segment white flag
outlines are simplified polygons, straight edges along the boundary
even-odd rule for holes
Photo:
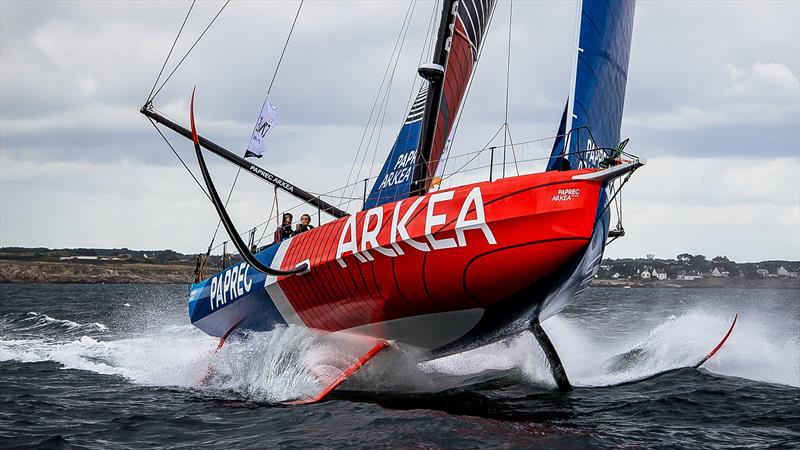
[[[269,132],[274,126],[278,124],[277,115],[277,109],[267,100],[262,109],[251,137],[251,139],[245,153],[245,157],[261,157],[265,151],[265,141]]]

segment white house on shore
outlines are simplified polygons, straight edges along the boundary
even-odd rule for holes
[[[657,272],[657,269],[654,268],[651,274],[651,276],[658,279],[659,280],[665,280],[667,279],[667,275],[666,272],[662,271],[663,272]]]
[[[642,279],[648,279],[651,277],[651,273],[647,270],[645,268],[640,274],[640,275]]]
[[[718,267],[716,267],[712,270],[711,275],[713,277],[727,277],[729,276],[729,272],[723,270]]]
[[[699,279],[703,279],[701,275],[692,274],[689,274],[685,275],[678,275],[676,280],[691,281]]]

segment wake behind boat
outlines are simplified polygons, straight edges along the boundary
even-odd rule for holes
[[[188,308],[192,323],[210,335],[225,338],[237,329],[263,331],[287,324],[327,332],[363,335],[377,343],[348,373],[352,373],[391,342],[395,348],[412,347],[433,358],[481,346],[529,329],[547,354],[555,380],[563,390],[571,387],[557,352],[540,324],[575,299],[594,276],[608,241],[624,235],[619,213],[617,228],[610,229],[612,205],[626,181],[645,162],[624,151],[627,141],[619,139],[634,15],[634,1],[581,1],[570,94],[549,156],[544,158],[545,171],[495,178],[494,146],[478,153],[492,152],[487,178],[443,188],[444,170],[457,122],[495,6],[495,0],[445,0],[430,61],[419,68],[422,85],[393,146],[368,195],[364,188],[363,209],[352,214],[200,136],[194,116],[195,94],[190,107],[190,130],[160,113],[149,98],[141,112],[149,118],[193,140],[207,191],[243,262],[192,284]],[[312,230],[257,250],[243,241],[209,175],[204,158],[204,148],[334,218]],[[261,146],[275,118],[266,99],[252,138]],[[247,156],[258,154],[248,148]]]

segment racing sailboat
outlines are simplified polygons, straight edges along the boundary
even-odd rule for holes
[[[425,80],[361,209],[350,214],[199,135],[194,118],[194,92],[188,129],[163,115],[148,101],[140,111],[148,118],[192,140],[208,193],[243,261],[192,285],[188,300],[190,322],[211,336],[226,337],[236,329],[263,331],[287,324],[335,333],[352,333],[371,337],[379,343],[359,362],[359,366],[388,344],[420,348],[432,357],[468,350],[530,329],[544,349],[559,388],[568,389],[570,384],[557,353],[540,324],[572,302],[590,282],[602,258],[607,241],[625,233],[620,227],[610,231],[611,202],[632,173],[646,162],[626,152],[620,134],[634,15],[634,0],[581,1],[571,89],[545,171],[487,180],[445,189],[433,182],[477,62],[496,0],[444,0],[432,60],[419,68],[418,74]],[[204,148],[334,217],[326,224],[255,252],[248,248],[228,215],[205,165]]]

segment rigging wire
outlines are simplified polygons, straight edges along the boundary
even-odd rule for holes
[[[184,61],[210,28],[220,15],[231,0],[227,0],[213,18],[186,53],[177,64],[170,73],[165,79],[158,89],[148,100],[151,101],[157,96]]]
[[[418,60],[417,67],[421,67],[423,59],[430,55],[435,44],[433,27],[436,18],[436,14],[439,10],[439,0],[434,0],[433,6],[427,28],[424,41],[420,52],[420,56]],[[405,109],[406,113],[402,118],[400,125],[400,130],[404,126],[407,115],[410,110],[412,103],[416,97],[417,89],[422,89],[423,83],[428,83],[420,77],[415,76],[410,89]],[[369,174],[373,173],[375,153],[373,155],[373,162],[370,168]],[[383,190],[379,188],[378,193],[379,197]],[[417,85],[418,79],[420,83],[418,88]],[[377,153],[377,144],[375,150]]]
[[[177,43],[179,39],[191,12],[197,0],[193,0],[174,41],[163,64],[153,85],[147,97],[148,100],[152,100],[152,96],[155,89],[163,73],[166,66]]]
[[[289,32],[273,74],[264,100],[261,109],[262,110],[267,103],[269,96],[288,45],[304,2],[304,0],[301,0],[296,13]],[[233,181],[225,202],[225,207],[227,207],[241,172],[241,167],[238,167]],[[219,220],[211,240],[210,248],[211,247],[218,233],[222,221]],[[258,124],[256,122],[252,134],[254,134]]]
[[[433,7],[427,30],[418,61],[417,67],[420,67],[427,51],[429,47],[432,48],[433,44],[432,35],[433,25],[435,21],[436,12],[438,11],[439,0],[433,1]],[[409,94],[405,110],[407,112],[409,111],[413,101],[416,97],[415,93],[417,92],[417,80],[424,82],[424,80],[420,77],[415,76]],[[430,39],[432,45],[428,45]],[[405,122],[405,116],[401,124]],[[422,85],[420,82],[420,89]]]
[[[620,194],[624,185],[628,182],[635,170],[631,170],[627,175],[622,181],[616,191],[611,198],[607,201],[605,206],[601,212],[597,215],[597,219],[595,220],[595,224],[601,219],[618,194]]]
[[[510,79],[511,46],[513,18],[513,0],[510,0],[509,5],[509,23],[508,34],[507,55],[506,78],[505,101],[504,129],[503,152],[503,164],[502,173],[505,178],[505,159],[507,143],[507,137],[512,143],[511,148],[517,174],[519,177],[519,169],[517,164],[517,160],[514,148],[508,121],[509,93]]]
[[[373,152],[372,159],[369,171],[367,175],[373,173],[375,161],[386,116],[388,109],[389,98],[394,78],[401,53],[403,47],[410,27],[416,3],[416,0],[413,0],[411,6],[409,17],[405,29],[398,54],[393,67],[385,95],[383,106],[383,111],[380,124],[377,128],[378,130],[378,134]]]
[[[210,201],[211,199],[208,193],[184,161],[171,144],[152,119],[148,118],[150,122],[172,151],[184,167],[194,180],[197,185]]]
[[[277,187],[276,185],[274,188],[274,193],[273,202],[270,208],[270,214],[265,222],[254,227],[257,228],[263,224],[264,228],[261,235],[255,245],[258,246],[261,242],[266,234],[267,228],[267,223],[271,220],[273,209],[275,212],[275,216],[277,220],[279,216],[278,196]],[[277,224],[280,226],[280,223]]]
[[[458,173],[462,170],[470,163],[480,156],[488,147],[489,149],[489,144],[494,140],[503,128],[502,125],[495,133],[487,142],[485,146],[479,151],[475,152],[476,154],[455,171],[447,176],[443,176],[440,185],[446,180]]]
[[[396,39],[392,53],[388,62],[377,94],[360,142],[350,172],[352,174],[359,156],[361,154],[361,162],[357,173],[356,174],[356,180],[362,172],[368,150],[371,145],[372,139],[375,133],[375,126],[377,126],[378,117],[383,109],[381,99],[383,87],[386,82],[395,57],[399,58],[399,54],[402,49],[401,40],[408,23],[410,23],[410,13],[415,2],[409,3],[401,28]],[[372,132],[366,146],[363,149],[363,155],[361,152],[364,139],[370,127],[375,109],[380,103],[381,105],[378,110]],[[351,194],[353,196],[357,186],[354,184]],[[352,176],[348,174],[347,184],[349,184]],[[349,208],[351,202],[347,201],[347,208]],[[389,82],[391,85],[391,78]]]
[[[187,22],[190,14],[196,2],[193,0],[176,37],[156,79],[145,104],[150,104],[160,92],[195,47],[210,28],[231,0],[227,0],[186,53],[176,65],[157,90],[153,93],[158,83]],[[151,123],[195,181],[207,197],[211,199],[207,191],[200,184],[196,177],[183,160],[152,119],[149,119]],[[229,193],[228,199],[231,197]]]
[[[467,153],[458,155],[452,158],[474,155],[456,171],[443,177],[443,182],[450,179],[455,175],[475,170],[483,169],[490,166],[481,166],[471,169],[463,170],[466,167],[488,148],[491,143],[500,133],[503,129],[501,125],[494,134],[487,142],[482,149]],[[339,187],[322,193],[311,192],[314,196],[351,200],[355,201],[361,197],[349,197],[333,195],[334,192],[343,191],[350,188],[354,185],[360,185],[360,181],[351,185]],[[512,145],[520,145],[540,142],[551,141],[558,136],[551,136],[549,137],[523,141]],[[302,207],[308,203],[301,202],[286,209],[284,212],[292,212]],[[545,155],[544,157],[522,160],[519,162],[534,161],[547,161],[550,157]],[[621,198],[622,192],[617,188],[616,183],[611,187],[611,191],[618,191],[617,198]],[[253,228],[258,228],[268,223],[271,218],[258,224]],[[606,204],[607,208],[615,198],[611,197]],[[223,244],[218,244],[212,249],[217,249],[223,246]],[[243,238],[249,231],[240,233]],[[280,217],[276,214],[275,219],[279,222]],[[265,233],[266,232],[262,232],[262,237]],[[260,237],[259,241],[264,239]]]
[[[450,156],[450,151],[454,143],[461,120],[463,116],[461,113],[466,105],[475,75],[480,65],[478,64],[471,75],[468,83],[467,88],[458,110],[456,122],[453,130],[451,136],[447,157],[443,158],[443,163],[440,159],[440,164],[443,164],[442,173],[444,175]],[[493,6],[484,30],[489,30],[496,10],[496,6]],[[480,61],[482,53],[486,47],[485,40],[478,52],[477,61]],[[484,36],[484,40],[488,38],[488,34]],[[486,149],[488,147],[484,147],[479,153]],[[495,138],[498,133],[495,133]],[[444,176],[441,181],[444,181]]]

